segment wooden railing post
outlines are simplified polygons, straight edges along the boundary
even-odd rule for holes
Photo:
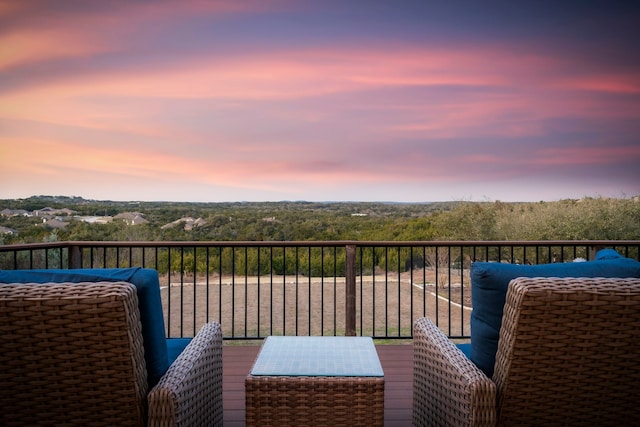
[[[355,281],[356,270],[355,266],[356,262],[356,245],[346,245],[346,267],[345,290],[345,336],[356,336],[356,279]]]
[[[77,269],[81,268],[81,254],[80,247],[76,245],[71,245],[68,249],[68,269]]]

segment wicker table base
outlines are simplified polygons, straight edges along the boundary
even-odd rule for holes
[[[306,375],[257,375],[249,374],[245,381],[246,403],[246,420],[247,426],[367,426],[384,426],[384,377],[380,376],[324,375],[320,376]],[[256,364],[261,359],[259,354]],[[302,339],[307,337],[297,337]]]

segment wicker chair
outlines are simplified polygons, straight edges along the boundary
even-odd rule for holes
[[[427,318],[418,319],[414,325],[414,425],[447,426],[491,426],[496,425],[519,426],[583,426],[587,425],[608,426],[635,425],[640,417],[640,294],[640,279],[568,278],[519,278],[511,281],[507,293],[493,377],[489,379]]]
[[[191,341],[149,393],[136,289],[132,284],[124,282],[94,282],[90,283],[0,284],[0,426],[72,425],[95,426],[187,426],[222,425],[222,337],[220,325],[214,322],[205,325]]]

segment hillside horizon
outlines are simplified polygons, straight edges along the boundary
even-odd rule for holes
[[[213,204],[265,204],[288,203],[329,204],[377,204],[400,205],[417,205],[451,203],[493,203],[497,202],[504,203],[525,204],[523,203],[557,202],[571,200],[595,199],[616,200],[634,199],[640,198],[640,194],[631,196],[623,195],[619,197],[601,196],[592,197],[587,195],[576,199],[571,197],[549,200],[529,201],[521,200],[517,201],[491,200],[493,199],[479,200],[456,199],[448,200],[416,201],[399,201],[377,200],[360,201],[358,200],[307,200],[303,199],[295,200],[275,200],[253,201],[186,201],[164,200],[125,200],[99,199],[85,198],[84,196],[50,195],[33,195],[23,198],[8,198],[0,199],[0,202],[15,201],[35,202],[48,200],[53,202],[60,203],[66,202],[77,203],[87,202],[90,203],[98,203],[159,204],[198,204],[202,205]]]

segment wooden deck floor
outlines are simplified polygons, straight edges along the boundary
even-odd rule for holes
[[[385,375],[385,426],[411,426],[412,388],[412,347],[409,343],[402,345],[380,345],[376,347]],[[244,381],[246,376],[250,370],[260,348],[259,346],[245,346],[225,345],[223,349],[223,387],[224,425],[236,427],[245,425],[245,404]]]

